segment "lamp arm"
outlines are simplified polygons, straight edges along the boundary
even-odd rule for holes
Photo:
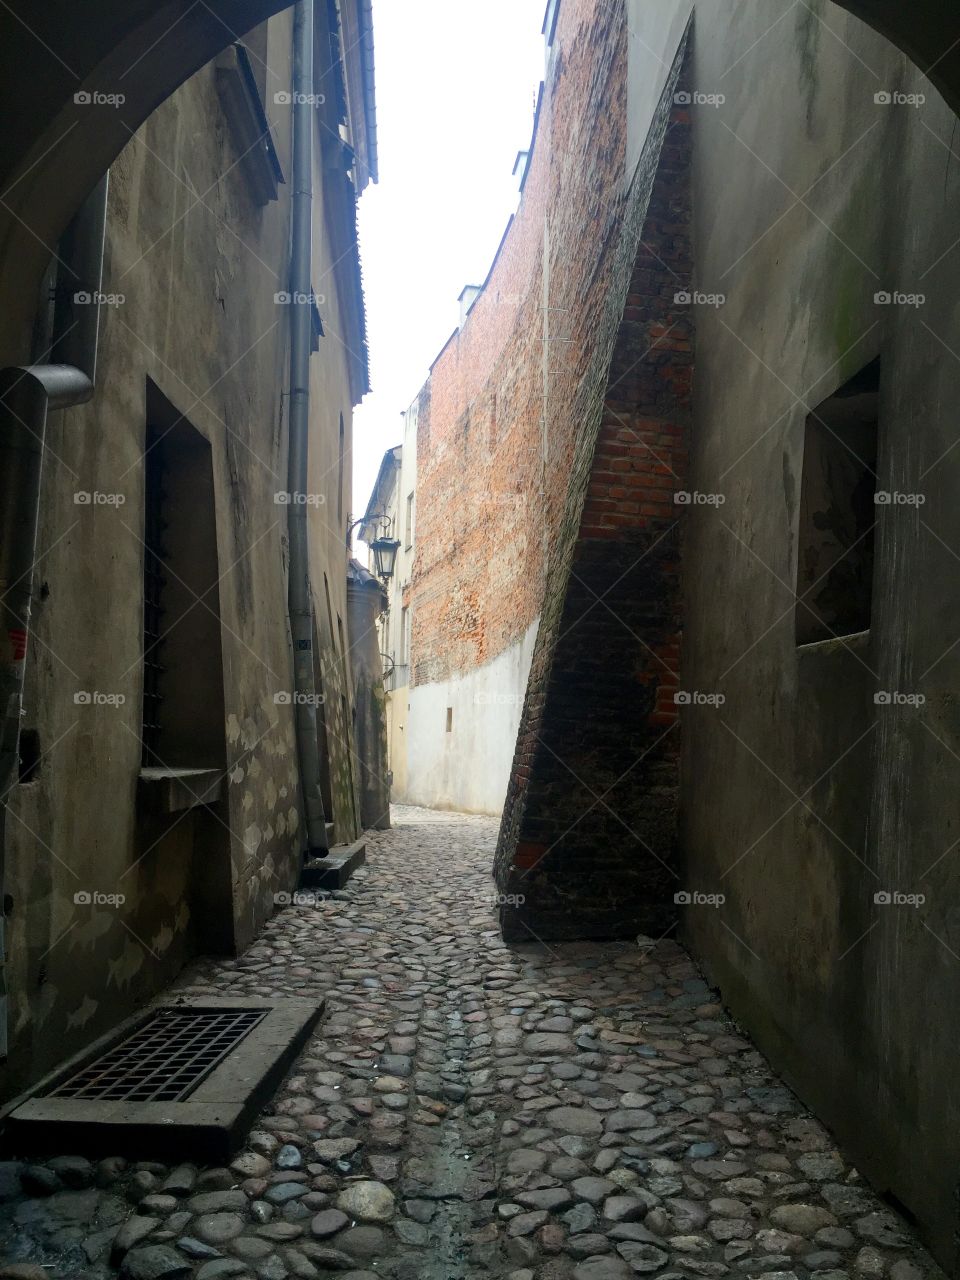
[[[384,512],[369,517],[365,516],[352,520],[348,514],[346,536],[348,546],[350,544],[351,536],[354,530],[362,525],[375,522],[383,526],[383,531],[387,531],[392,523],[390,517]]]

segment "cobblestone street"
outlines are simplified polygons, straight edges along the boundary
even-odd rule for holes
[[[614,1280],[639,1274],[666,1280],[706,1278],[914,1280],[938,1273],[899,1220],[863,1186],[824,1132],[768,1070],[762,1058],[728,1021],[688,957],[674,942],[504,946],[497,931],[489,871],[497,828],[495,820],[400,809],[394,831],[368,835],[368,863],[345,890],[313,907],[287,907],[240,960],[197,964],[177,985],[185,994],[326,997],[327,1011],[318,1031],[230,1169],[87,1160],[70,1153],[40,1164],[1,1164],[3,1278],[123,1276],[135,1280],[196,1275],[201,1280],[339,1276],[344,1280],[443,1280],[484,1275],[520,1280]]]

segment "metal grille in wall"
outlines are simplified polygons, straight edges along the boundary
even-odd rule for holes
[[[217,1010],[190,1008],[165,1008],[159,1010],[126,1038],[52,1091],[48,1096],[80,1100],[177,1102],[187,1097],[267,1014],[264,1010]]]

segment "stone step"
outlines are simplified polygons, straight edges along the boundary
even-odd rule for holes
[[[346,886],[356,868],[364,864],[366,860],[366,843],[362,839],[352,844],[333,846],[325,857],[308,860],[303,866],[300,879],[300,888],[340,889]]]

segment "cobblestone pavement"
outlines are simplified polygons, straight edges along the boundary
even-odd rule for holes
[[[408,809],[396,811],[396,829],[369,837],[368,863],[347,889],[315,907],[286,908],[241,959],[196,964],[176,986],[192,995],[327,996],[327,1016],[230,1169],[62,1157],[34,1165],[0,1164],[2,1278],[103,1277],[149,1280],[195,1275],[201,1280],[339,1276],[341,1280],[448,1280],[485,1276],[529,1280],[692,1280],[742,1276],[764,1280],[916,1280],[939,1273],[899,1219],[869,1192],[830,1141],[727,1018],[684,951],[672,942],[505,947],[496,929],[490,868],[497,827],[494,820]]]

